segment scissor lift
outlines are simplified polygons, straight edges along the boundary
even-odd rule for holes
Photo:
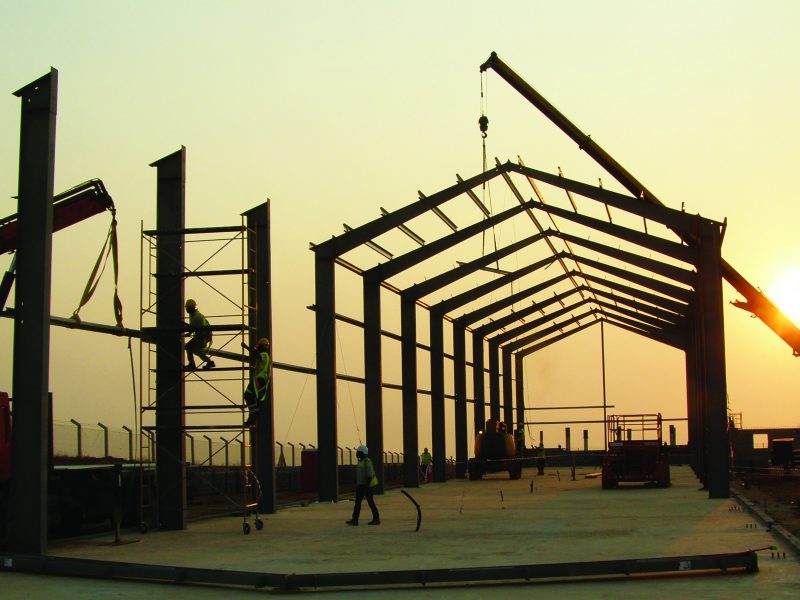
[[[610,415],[607,420],[609,442],[602,469],[602,489],[611,489],[617,487],[620,482],[636,482],[651,483],[661,487],[668,487],[670,483],[670,474],[668,457],[662,444],[662,420],[661,414]]]

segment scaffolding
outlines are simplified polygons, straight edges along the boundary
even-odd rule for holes
[[[250,356],[241,350],[250,348],[255,333],[250,317],[258,303],[257,295],[256,232],[243,217],[241,226],[189,228],[178,231],[141,230],[140,265],[140,329],[143,333],[140,344],[139,421],[137,425],[139,441],[140,529],[144,532],[160,523],[157,486],[188,486],[185,498],[193,495],[204,496],[207,504],[224,513],[242,511],[244,534],[250,533],[250,515],[257,530],[264,526],[258,512],[261,490],[253,463],[258,455],[251,451],[256,431],[245,425],[249,413],[243,395],[250,376]],[[204,313],[209,323],[208,331],[214,338],[207,355],[216,365],[199,364],[195,370],[184,366],[184,356],[170,356],[171,361],[182,374],[181,385],[185,386],[180,420],[188,465],[185,481],[157,481],[156,458],[159,428],[156,422],[156,412],[160,409],[156,381],[159,374],[156,362],[159,334],[189,336],[188,326],[169,328],[155,326],[159,278],[180,281],[182,292],[189,281],[204,310],[221,309],[214,313]],[[182,235],[187,255],[185,262],[198,265],[192,269],[183,264],[181,273],[159,273],[157,266],[157,240],[160,235]],[[208,452],[204,460],[197,457],[194,437],[199,434],[207,442]],[[235,261],[241,264],[236,268],[209,268],[218,265]],[[237,445],[238,449],[231,462],[229,450]]]

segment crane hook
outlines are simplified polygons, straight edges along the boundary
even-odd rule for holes
[[[489,121],[487,116],[483,115],[479,119],[479,126],[481,134],[484,139],[487,137],[488,125]]]

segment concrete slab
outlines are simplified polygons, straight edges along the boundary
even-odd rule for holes
[[[415,532],[416,510],[409,500],[396,490],[377,498],[383,524],[376,527],[366,526],[370,510],[364,505],[362,525],[351,528],[344,523],[351,515],[352,501],[291,508],[266,517],[264,530],[241,534],[241,518],[229,517],[192,524],[182,532],[125,533],[123,540],[136,542],[114,547],[105,540],[91,540],[51,546],[51,555],[126,562],[284,573],[295,573],[479,567],[483,566],[625,559],[738,552],[774,545],[787,559],[772,558],[770,550],[760,551],[758,574],[651,577],[565,583],[513,584],[500,587],[478,586],[360,591],[358,597],[481,598],[502,594],[504,598],[527,598],[533,593],[542,598],[732,598],[800,598],[800,568],[793,553],[745,511],[733,510],[735,500],[709,500],[688,468],[673,468],[673,487],[662,489],[639,486],[603,491],[599,479],[585,479],[591,469],[578,469],[573,482],[567,469],[537,477],[534,470],[526,470],[521,480],[511,481],[503,473],[478,481],[452,481],[409,490],[423,508],[421,531]],[[79,598],[97,596],[165,598],[219,596],[220,589],[40,576],[0,572],[2,598]],[[332,600],[354,596],[350,590],[324,592]],[[251,595],[254,591],[226,589],[225,598]]]

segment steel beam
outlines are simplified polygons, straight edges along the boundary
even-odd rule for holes
[[[476,223],[417,248],[407,253],[380,264],[363,272],[363,278],[375,281],[383,281],[436,255],[470,238],[523,212],[526,206],[515,206],[492,217]]]
[[[418,439],[418,416],[416,346],[416,303],[405,296],[401,296],[401,335],[402,387],[403,443],[404,460],[403,473],[403,487],[419,487],[418,465],[417,460],[419,448]]]
[[[454,363],[454,382],[455,404],[454,412],[455,422],[456,477],[460,478],[464,477],[468,457],[467,420],[466,375],[465,342],[466,333],[464,327],[459,322],[454,322],[452,327]]]
[[[518,353],[512,353],[514,358],[514,364],[516,380],[515,397],[516,395],[516,427],[524,426],[526,406],[524,392],[524,357]],[[509,350],[504,349],[504,352],[511,352]]]
[[[516,355],[523,359],[529,355],[534,353],[571,336],[598,323],[603,322],[603,319],[599,319],[591,322],[581,324],[574,328],[562,331],[558,335],[544,341],[533,344],[522,349],[517,352]]]
[[[675,313],[682,317],[686,315],[688,311],[688,303],[674,300],[657,294],[653,294],[641,289],[625,285],[621,283],[605,279],[589,274],[583,274],[584,278],[594,283],[599,284],[612,289],[649,303],[668,311]],[[593,291],[597,291],[597,288],[592,287]]]
[[[316,382],[317,395],[318,476],[319,500],[325,502],[338,502],[337,431],[337,406],[335,336],[335,270],[334,257],[315,252],[315,297],[317,372]]]
[[[441,316],[432,312],[429,316],[430,338],[431,350],[430,354],[431,396],[431,423],[433,462],[433,481],[442,483],[446,482],[446,437],[444,397],[445,391],[443,338],[444,334],[443,330],[444,322]]]
[[[173,530],[184,529],[186,524],[186,466],[184,437],[185,415],[185,391],[183,369],[184,345],[182,336],[174,328],[184,328],[184,278],[156,278],[156,367],[158,375],[156,379],[156,471],[158,528]],[[185,171],[186,149],[183,148],[149,165],[156,168],[157,188],[157,231],[183,230],[185,222]],[[184,234],[156,235],[156,273],[182,272],[184,268]]]
[[[755,550],[737,553],[625,559],[585,562],[501,565],[480,567],[368,571],[330,573],[277,573],[167,566],[141,563],[128,563],[53,556],[23,555],[1,556],[0,571],[71,576],[195,585],[238,586],[256,588],[273,588],[278,594],[332,588],[370,587],[385,590],[391,586],[428,586],[440,584],[465,584],[469,582],[499,583],[507,585],[511,581],[529,582],[533,580],[573,580],[577,578],[608,576],[626,577],[670,573],[677,575],[698,574],[704,572],[737,573],[754,573],[758,571],[758,559]]]
[[[258,339],[265,337],[271,341],[270,351],[273,356],[275,351],[272,334],[271,257],[271,231],[270,202],[268,201],[245,212],[248,233],[247,240],[248,254],[247,258],[249,346],[255,349]],[[252,451],[255,458],[255,472],[261,487],[260,512],[273,514],[276,510],[275,447],[274,422],[274,378],[272,378],[258,413],[258,425],[255,430],[255,443]]]
[[[684,268],[629,252],[590,240],[570,235],[559,231],[552,234],[572,244],[582,246],[586,248],[627,263],[641,268],[691,287],[696,287],[697,276],[695,272]]]
[[[542,291],[563,281],[569,278],[571,274],[576,274],[577,270],[559,275],[516,293],[510,295],[495,302],[460,316],[454,320],[461,323],[465,327],[482,320],[499,311],[528,298],[538,292]],[[448,304],[444,307],[452,310],[472,300],[467,300],[460,304],[456,305]]]
[[[512,380],[511,357],[512,353],[503,347],[502,352],[502,385],[503,415],[503,419],[507,424],[511,433],[514,429],[514,406],[512,392],[513,381]]]
[[[561,330],[574,323],[579,323],[583,320],[589,318],[593,320],[595,315],[601,312],[597,309],[592,309],[576,316],[572,316],[559,323],[554,322],[551,326],[507,344],[510,351],[514,352],[523,350],[538,340],[551,334]]]
[[[48,428],[51,418],[48,400],[50,339],[49,326],[51,282],[54,172],[58,79],[58,71],[52,68],[48,74],[14,92],[21,102],[20,140],[18,182],[18,208],[16,268],[17,274],[13,347],[13,390],[12,473],[8,525],[8,545],[12,551],[36,554],[47,554]]]
[[[395,211],[364,225],[357,227],[343,235],[329,239],[315,246],[314,251],[319,257],[335,258],[395,228],[398,224],[403,224],[464,193],[468,190],[487,182],[509,169],[506,165],[489,170]]]
[[[500,365],[499,346],[497,343],[490,340],[488,345],[489,363],[489,395],[490,417],[496,421],[501,421],[500,398]]]
[[[475,433],[484,430],[486,421],[485,400],[484,375],[484,357],[483,338],[472,331],[473,377],[474,419],[474,429]]]
[[[364,339],[365,414],[367,446],[370,450],[371,459],[378,474],[378,487],[375,491],[380,494],[384,491],[383,461],[384,439],[383,433],[382,370],[381,294],[380,283],[363,279]]]
[[[703,224],[699,231],[698,258],[700,315],[702,320],[705,392],[705,426],[708,434],[707,445],[708,463],[707,467],[709,498],[728,498],[730,494],[729,468],[730,452],[727,428],[727,392],[724,335],[721,258],[720,252],[722,239],[719,227],[710,222]]]
[[[556,261],[558,257],[552,256],[541,260],[526,266],[507,275],[499,277],[446,300],[442,301],[434,306],[443,313],[448,313],[456,308],[485,296],[502,287],[510,284],[518,279],[544,268]],[[566,274],[561,277],[567,278]]]

